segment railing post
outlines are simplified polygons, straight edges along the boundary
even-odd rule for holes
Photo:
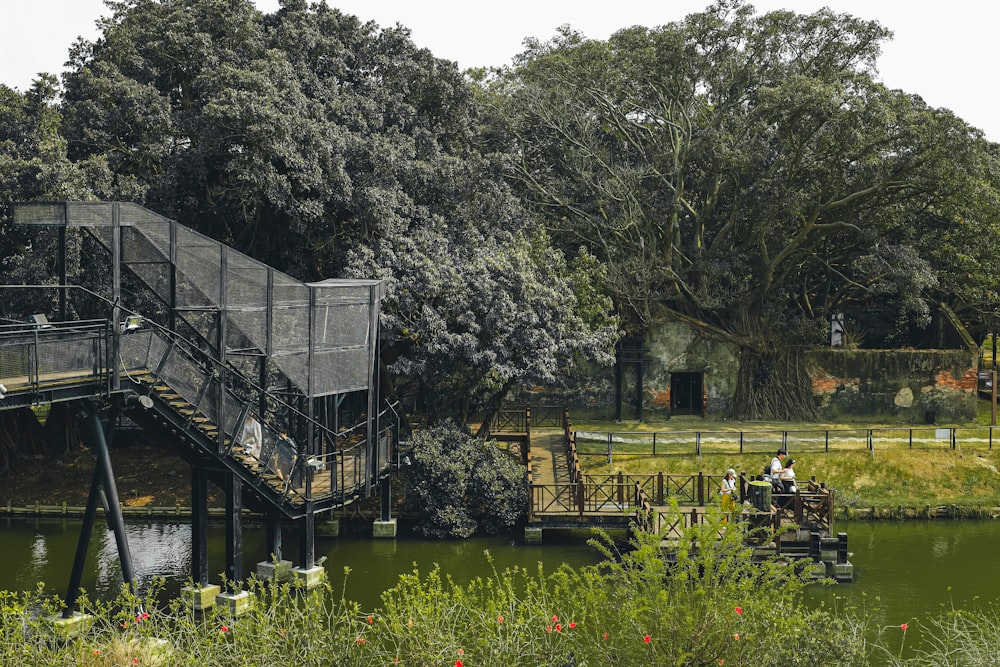
[[[817,530],[810,532],[810,543],[809,552],[813,561],[818,563],[821,559],[821,549],[820,534]]]
[[[652,435],[652,453],[655,458],[656,455],[656,432],[654,431]]]
[[[607,440],[607,463],[610,465],[612,462],[612,452],[613,432],[609,432]]]
[[[705,506],[704,481],[704,474],[700,471],[697,477],[697,499],[699,506]]]
[[[584,487],[582,482],[578,482],[576,486],[577,496],[577,503],[579,516],[582,518],[584,511]]]
[[[829,454],[829,430],[825,430],[825,452]]]
[[[741,429],[740,433],[739,444],[739,453],[742,454],[744,449],[744,433]]]
[[[662,471],[658,471],[657,488],[657,505],[664,505],[664,475]]]
[[[624,502],[624,486],[623,473],[619,472],[617,475],[618,499],[618,503],[619,507],[623,506]]]
[[[701,433],[699,430],[696,434],[696,456],[701,457]]]
[[[909,449],[911,449],[912,451],[913,445],[913,430],[911,427],[909,430]]]

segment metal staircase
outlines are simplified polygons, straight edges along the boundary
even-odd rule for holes
[[[383,505],[388,505],[387,482],[398,426],[393,409],[379,407],[376,366],[378,318],[385,285],[380,281],[338,280],[304,283],[162,216],[134,204],[114,202],[66,202],[12,204],[12,220],[37,234],[35,246],[57,254],[58,285],[3,285],[8,319],[21,307],[44,312],[20,312],[21,323],[0,329],[0,410],[71,400],[85,402],[88,421],[104,414],[103,430],[110,436],[124,415],[152,437],[171,446],[192,465],[195,551],[203,550],[201,516],[207,521],[203,483],[208,476],[220,480],[227,497],[227,577],[239,579],[242,544],[239,515],[245,498],[268,514],[269,548],[280,557],[281,521],[300,525],[302,567],[313,567],[313,515],[382,491]],[[208,575],[205,553],[197,553],[193,559],[193,580],[204,583]],[[95,486],[115,485],[109,469],[95,472]]]

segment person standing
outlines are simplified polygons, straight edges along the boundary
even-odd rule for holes
[[[736,474],[734,469],[730,468],[726,472],[721,482],[720,493],[722,510],[726,515],[723,520],[728,522],[729,518],[735,513],[736,503],[735,490],[736,492]]]

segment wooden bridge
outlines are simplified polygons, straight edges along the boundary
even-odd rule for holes
[[[561,423],[557,428],[550,421],[543,427],[532,426],[533,407],[511,408],[494,421],[495,431],[504,424],[525,424],[527,448],[525,461],[528,468],[530,499],[525,541],[540,542],[545,529],[583,529],[595,527],[625,529],[637,527],[660,535],[666,549],[689,527],[707,522],[709,506],[718,505],[717,492],[723,477],[701,473],[678,475],[662,473],[638,475],[634,474],[592,475],[581,471],[568,412],[561,408]],[[775,537],[764,545],[758,541],[753,545],[759,554],[776,553],[791,557],[808,557],[842,564],[847,564],[846,533],[832,534],[836,494],[811,480],[805,490],[790,494],[772,494],[770,508],[759,510],[749,504],[751,479],[741,473],[739,480],[739,518]],[[852,576],[846,566],[832,571],[842,581]],[[780,529],[792,524],[796,528],[791,533]],[[546,415],[554,410],[546,407]]]

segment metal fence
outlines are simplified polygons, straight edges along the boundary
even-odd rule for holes
[[[798,453],[818,453],[865,450],[870,451],[908,449],[992,449],[994,441],[1000,434],[1000,426],[939,427],[891,427],[843,429],[723,431],[614,432],[574,431],[574,439],[578,456],[604,456],[610,464],[615,454],[633,456],[683,456],[713,454],[773,453],[779,448]]]

